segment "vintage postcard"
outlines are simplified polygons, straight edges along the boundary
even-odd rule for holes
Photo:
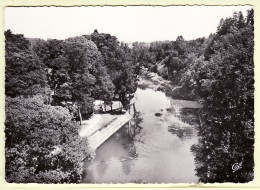
[[[256,2],[242,1],[236,4],[232,1],[220,4],[210,2],[194,4],[188,1],[182,4],[174,1],[158,2],[98,2],[94,2],[46,1],[23,2],[5,0],[2,6],[3,21],[1,58],[5,64],[1,64],[1,107],[1,156],[1,185],[2,189],[77,188],[217,188],[259,188],[259,176],[257,168],[257,153],[259,149],[257,145],[257,106],[256,102],[257,88],[257,27],[256,23],[259,7]]]

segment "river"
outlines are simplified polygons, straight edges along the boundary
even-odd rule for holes
[[[194,101],[178,100],[168,96],[163,91],[157,91],[150,85],[139,87],[136,92],[138,100],[135,104],[137,112],[135,120],[136,127],[133,129],[134,124],[129,130],[128,124],[123,127],[100,146],[96,151],[96,155],[93,161],[84,163],[84,172],[83,183],[198,183],[198,178],[195,174],[195,167],[194,156],[190,149],[193,144],[196,144],[198,139],[195,127],[186,123],[181,120],[181,114],[180,110],[183,108],[197,108],[201,106]],[[147,79],[142,79],[144,83]]]

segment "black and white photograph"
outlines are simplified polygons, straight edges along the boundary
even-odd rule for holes
[[[255,84],[254,71],[254,7],[249,5],[210,6],[202,5],[186,6],[125,6],[25,7],[6,7],[4,12],[5,68],[5,149],[5,179],[6,183],[67,184],[179,184],[248,183],[254,181],[255,172],[254,146],[255,142],[254,101]]]

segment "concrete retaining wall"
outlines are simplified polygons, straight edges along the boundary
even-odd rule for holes
[[[97,148],[104,142],[119,129],[133,117],[127,112],[123,115],[121,115],[114,121],[106,127],[101,130],[98,131],[91,135],[88,139],[89,143],[89,147],[93,149],[94,150]]]

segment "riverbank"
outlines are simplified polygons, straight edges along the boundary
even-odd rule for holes
[[[171,98],[173,97],[164,91],[168,88],[172,89],[176,88],[168,81],[163,79],[159,76],[153,75],[144,75],[140,77],[137,92],[138,100],[135,104],[137,113],[134,122],[133,119],[130,123],[135,122],[135,125],[125,125],[109,138],[97,149],[95,158],[90,162],[86,162],[84,166],[85,174],[82,183],[171,183],[192,182],[196,183],[198,180],[195,174],[195,167],[194,158],[190,149],[192,145],[197,143],[197,133],[196,128],[192,125],[183,121],[181,115],[184,108],[194,109],[201,107],[197,102]],[[135,131],[134,136],[130,135],[131,130]],[[132,126],[136,126],[138,130],[132,128]]]
[[[188,91],[181,86],[176,85],[174,84],[170,81],[165,79],[156,73],[151,72],[143,71],[142,75],[139,78],[138,87],[142,89],[150,88],[156,91],[161,91],[165,93],[174,99],[186,100],[195,101],[195,99],[189,96]]]

